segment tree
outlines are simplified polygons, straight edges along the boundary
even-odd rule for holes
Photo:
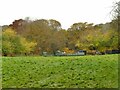
[[[61,23],[55,20],[51,19],[49,21],[48,19],[49,25],[53,30],[57,30],[57,31],[61,30]]]
[[[117,1],[119,2],[115,2],[113,5],[113,8],[110,13],[112,14],[114,20],[115,19],[119,19],[120,17],[120,1]]]
[[[26,53],[30,53],[30,51],[32,51],[36,44],[37,43],[31,42],[29,42],[24,38],[18,35],[17,34],[13,29],[9,28],[5,30],[2,34],[2,51],[4,55],[12,55],[10,56],[14,55]]]
[[[80,23],[75,23],[71,26],[72,27],[68,29],[68,35],[69,33],[68,38],[69,49],[70,48],[71,48],[75,50],[83,49],[87,49],[86,46],[86,39],[85,39],[88,33],[92,31],[90,30],[93,30],[93,24],[92,23],[88,24],[86,21],[85,23],[79,22]]]
[[[34,52],[34,53],[38,54],[42,54],[42,52],[47,51],[52,53],[56,51],[54,50],[60,49],[65,45],[63,44],[63,45],[59,43],[63,43],[65,36],[64,34],[65,32],[66,31],[62,30],[61,25],[58,21],[52,19],[48,20],[44,19],[39,19],[41,20],[36,20],[29,23],[30,22],[26,22],[20,27],[22,32],[21,33],[17,33],[20,35],[26,38],[30,41],[33,40],[31,41],[36,41],[37,43],[36,48]],[[16,31],[18,31],[17,29]]]

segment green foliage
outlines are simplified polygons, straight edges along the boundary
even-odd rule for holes
[[[67,57],[3,57],[2,60],[2,87],[5,88],[118,88],[118,55],[104,55],[100,56],[96,55],[97,56],[91,56]]]

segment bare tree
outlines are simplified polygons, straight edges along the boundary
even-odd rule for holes
[[[114,19],[119,19],[120,17],[120,1],[113,4],[113,9],[110,11],[112,12],[110,12]]]

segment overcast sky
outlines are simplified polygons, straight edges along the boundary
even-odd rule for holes
[[[53,19],[57,20],[62,24],[62,28],[68,29],[73,23],[80,22],[85,22],[98,24],[108,22],[111,20],[110,13],[112,6],[114,2],[118,1],[120,0],[0,0],[0,12],[1,10],[0,17],[0,25],[8,25],[12,23],[15,19],[20,19],[20,18],[24,19],[25,17],[29,17],[32,19]]]

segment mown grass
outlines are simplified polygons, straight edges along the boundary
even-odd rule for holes
[[[95,56],[81,56],[53,57],[3,57],[2,60],[2,87],[5,88],[117,88],[118,86],[118,55],[100,55],[102,56],[97,55]]]

